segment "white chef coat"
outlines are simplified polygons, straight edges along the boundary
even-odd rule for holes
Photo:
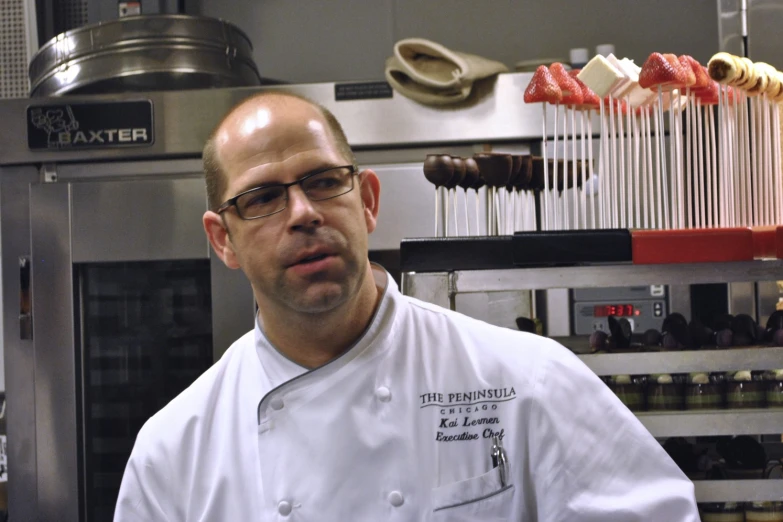
[[[604,384],[569,351],[552,340],[491,325],[400,294],[393,280],[374,266],[375,275],[388,280],[379,308],[362,337],[343,356],[310,372],[279,355],[258,327],[235,342],[218,362],[145,424],[138,436],[124,475],[114,521],[151,521],[407,521],[698,522],[693,486],[662,448]],[[490,456],[493,435],[501,437],[510,474],[504,487]]]

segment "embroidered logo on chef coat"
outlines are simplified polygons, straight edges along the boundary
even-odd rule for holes
[[[439,442],[451,442],[477,440],[481,438],[487,439],[497,436],[502,440],[505,434],[504,429],[499,427],[500,423],[500,408],[502,404],[517,399],[515,388],[511,387],[506,388],[486,389],[462,392],[445,393],[437,392],[430,392],[419,395],[420,409],[429,408],[435,408],[439,413],[435,440]]]

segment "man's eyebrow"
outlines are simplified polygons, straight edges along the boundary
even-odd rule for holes
[[[258,183],[254,183],[240,190],[238,193],[239,194],[252,190],[260,188],[265,188],[283,185],[284,183],[280,181],[265,181]],[[325,164],[319,167],[311,169],[297,177],[296,180],[300,180],[310,175],[332,169],[341,167],[342,165]]]

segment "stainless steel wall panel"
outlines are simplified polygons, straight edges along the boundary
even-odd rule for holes
[[[71,226],[69,202],[69,184],[33,185],[30,194],[33,283],[33,330],[35,342],[35,369],[36,437],[38,488],[38,520],[67,522],[79,520],[78,452],[78,404],[76,384],[80,378],[76,364],[74,295],[71,250]]]
[[[200,221],[206,208],[206,189],[202,179],[183,179],[176,180],[136,181],[73,184],[73,262],[135,261],[148,260],[204,259],[208,258],[208,244]]]
[[[691,289],[689,285],[669,285],[669,312],[677,312],[683,315],[687,321],[691,322]]]
[[[742,314],[749,314],[752,318],[757,319],[756,298],[756,287],[754,282],[733,282],[728,285],[728,313],[733,315]]]
[[[783,69],[783,58],[780,52],[780,28],[783,21],[783,4],[777,0],[748,0],[748,56],[755,62],[764,61],[779,69]],[[721,4],[726,4],[729,0],[721,0]]]
[[[680,0],[661,0],[629,3],[625,0],[595,0],[581,8],[571,0],[536,1],[532,0],[487,3],[470,0],[395,0],[393,18],[396,30],[395,38],[423,35],[456,50],[472,53],[503,62],[511,68],[519,61],[552,57],[567,61],[569,48],[587,47],[591,58],[596,44],[615,43],[617,56],[632,58],[640,66],[651,52],[675,48],[677,53],[686,53],[706,62],[714,51],[718,40],[715,2],[708,1],[684,2]],[[280,46],[288,39],[277,41]],[[251,38],[258,39],[251,31]]]
[[[435,235],[435,188],[424,176],[422,168],[424,157],[422,162],[397,165],[369,166],[378,174],[381,184],[380,207],[377,228],[369,237],[369,250],[396,250],[400,248],[400,243],[403,238],[430,237]],[[466,233],[464,198],[464,191],[458,187],[457,223],[462,236]],[[475,227],[475,191],[469,191],[468,205],[471,227]],[[449,211],[450,232],[454,234],[455,211],[452,203]],[[481,196],[479,206],[479,215],[484,217],[485,201]],[[475,229],[470,230],[475,236]]]
[[[0,168],[0,235],[2,240],[3,350],[7,407],[7,433],[8,473],[11,478],[8,484],[9,510],[17,520],[39,520],[37,513],[37,472],[35,434],[35,348],[32,340],[20,340],[19,316],[20,287],[19,256],[30,256],[30,229],[29,214],[30,184],[37,179],[37,170],[32,167]]]
[[[212,321],[213,351],[214,361],[218,360],[231,345],[235,341],[254,327],[255,310],[253,294],[249,282],[241,270],[229,270],[214,253],[210,252],[211,256],[210,262],[212,308]]]
[[[301,0],[295,4],[282,1],[263,2],[230,0],[222,2],[199,0],[197,13],[231,20],[253,36],[255,62],[263,67],[265,76],[289,82],[306,82],[342,79],[379,79],[383,77],[383,63],[390,54],[393,41],[394,23],[391,15],[393,0],[345,0],[339,1]],[[292,5],[299,11],[304,15],[292,16]],[[190,1],[187,6],[192,9]]]
[[[497,80],[484,86],[484,96],[447,109],[422,105],[396,94],[390,99],[335,101],[335,83],[275,86],[277,90],[286,90],[309,97],[330,109],[341,123],[352,146],[359,148],[399,147],[432,144],[438,146],[540,140],[542,127],[542,113],[540,104],[524,104],[522,94],[532,77],[532,73],[510,73],[497,76]],[[124,159],[135,160],[158,158],[165,156],[198,157],[209,134],[231,107],[244,98],[273,87],[256,87],[168,92],[136,93],[68,97],[69,103],[150,99],[153,103],[155,143],[147,147],[82,150],[30,151],[27,146],[26,110],[30,99],[0,100],[0,121],[4,122],[0,132],[0,139],[5,145],[0,151],[0,165],[25,163],[95,161]],[[63,104],[64,98],[39,98],[34,104]],[[548,130],[552,133],[554,110],[548,111]],[[597,116],[594,122],[594,129],[600,128]]]
[[[185,160],[165,160],[99,163],[100,162],[91,162],[88,167],[84,164],[57,164],[57,177],[59,181],[87,181],[110,180],[114,181],[169,178],[199,178],[204,182],[201,159],[189,159]]]

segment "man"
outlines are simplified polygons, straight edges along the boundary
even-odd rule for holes
[[[692,486],[659,445],[599,379],[566,349],[551,340],[489,325],[402,295],[386,272],[368,262],[368,234],[374,231],[379,209],[380,180],[370,169],[359,172],[340,126],[325,109],[296,96],[274,93],[249,98],[229,113],[206,144],[204,158],[210,206],[202,221],[214,251],[228,267],[245,271],[258,305],[257,327],[234,343],[217,364],[145,424],[140,432],[124,476],[115,521],[243,521],[258,520],[347,521],[494,520],[565,522],[698,521]]]

